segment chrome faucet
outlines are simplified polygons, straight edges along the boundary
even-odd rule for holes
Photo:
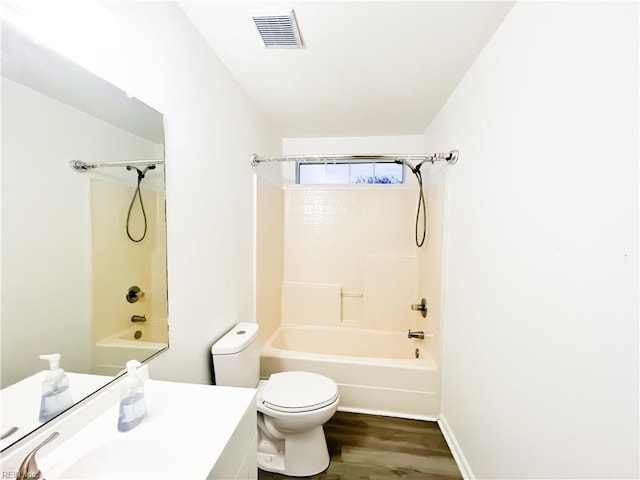
[[[424,332],[422,331],[411,331],[409,328],[408,334],[408,338],[410,339],[415,338],[420,339],[424,339],[425,337]]]
[[[142,322],[146,322],[146,318],[145,315],[139,316],[141,315],[132,315],[131,320],[131,322],[137,323]]]
[[[17,480],[38,480],[43,478],[42,473],[38,467],[35,456],[40,449],[58,436],[59,436],[59,432],[54,432],[27,455],[21,464],[17,473]]]

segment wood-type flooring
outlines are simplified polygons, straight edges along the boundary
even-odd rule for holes
[[[462,477],[437,423],[431,422],[343,412],[337,412],[331,420],[324,425],[324,429],[331,461],[328,469],[319,474],[303,478],[315,480],[428,480],[446,480],[461,479]],[[279,480],[296,478],[259,470],[259,480]]]

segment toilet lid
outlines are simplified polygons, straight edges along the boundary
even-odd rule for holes
[[[289,412],[299,412],[319,409],[334,402],[338,396],[337,384],[332,380],[324,376],[309,372],[292,371],[277,373],[271,375],[263,392],[263,401],[266,406],[276,411]]]

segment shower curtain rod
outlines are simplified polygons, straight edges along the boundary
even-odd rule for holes
[[[301,163],[328,163],[351,162],[393,162],[397,163],[414,162],[426,162],[447,161],[448,164],[453,165],[458,161],[459,155],[459,150],[452,150],[447,153],[417,154],[384,154],[380,155],[376,154],[346,155],[317,154],[313,155],[291,155],[259,156],[253,153],[250,157],[250,161],[253,166],[267,162],[284,162],[293,161]]]
[[[164,159],[146,159],[144,160],[137,160],[106,162],[92,163],[88,163],[78,160],[73,160],[69,162],[70,167],[77,172],[85,172],[92,169],[108,167],[131,166],[140,166],[151,165],[164,164]]]

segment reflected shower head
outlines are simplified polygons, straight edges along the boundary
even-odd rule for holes
[[[157,167],[153,164],[151,164],[144,169],[142,173],[143,179],[144,177],[148,170],[152,170],[156,168]]]
[[[136,167],[129,165],[126,166],[126,169],[129,170],[135,169],[137,171],[138,177],[139,179],[143,179],[148,170],[152,170],[156,168],[156,164],[152,164],[148,166],[143,170],[142,171]]]

